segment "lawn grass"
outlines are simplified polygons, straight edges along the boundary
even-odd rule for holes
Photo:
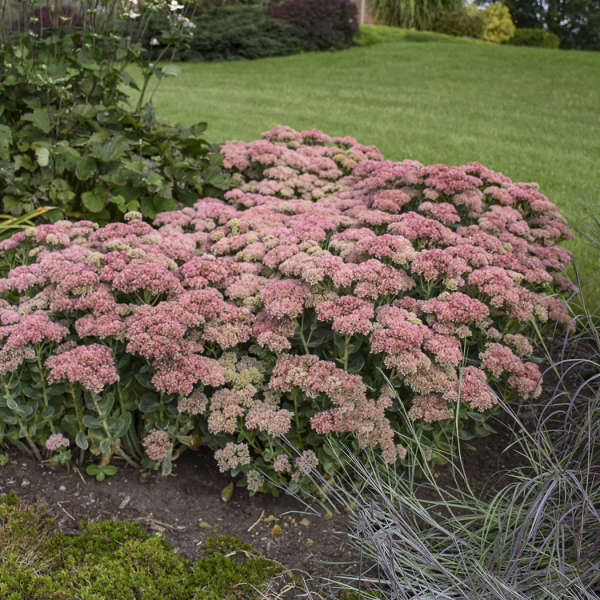
[[[476,160],[519,181],[537,181],[546,195],[576,224],[587,209],[600,209],[600,53],[515,47],[472,42],[444,36],[371,27],[364,29],[362,45],[342,52],[314,53],[252,61],[182,64],[182,74],[161,84],[153,99],[160,119],[188,124],[202,120],[209,122],[208,138],[215,142],[233,139],[251,140],[280,123],[299,129],[318,128],[335,135],[351,135],[366,144],[376,144],[388,159],[412,158],[427,163],[459,164]],[[586,256],[584,242],[577,240],[571,244],[585,279],[593,279],[597,266]],[[589,298],[600,299],[600,280],[585,282]]]

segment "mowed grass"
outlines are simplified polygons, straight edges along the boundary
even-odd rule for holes
[[[351,135],[363,143],[377,145],[388,159],[412,158],[427,163],[459,164],[476,160],[519,181],[537,181],[543,191],[575,225],[583,219],[585,210],[600,211],[600,53],[523,48],[470,42],[438,35],[370,27],[363,30],[364,45],[340,52],[314,53],[253,61],[210,63],[183,63],[180,76],[163,81],[153,97],[159,119],[190,124],[199,121],[208,121],[207,138],[214,142],[236,139],[249,141],[258,138],[261,132],[283,123],[297,129],[318,128],[332,135]],[[579,239],[569,245],[575,251],[589,299],[600,301],[600,279],[595,281],[598,265],[593,256],[586,255],[586,245]]]

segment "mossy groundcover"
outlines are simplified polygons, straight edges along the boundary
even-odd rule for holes
[[[193,562],[175,552],[162,537],[149,535],[140,526],[128,522],[108,521],[93,523],[81,523],[79,535],[66,535],[59,532],[43,507],[29,508],[15,493],[0,497],[0,595],[3,600],[161,600],[217,600],[262,598],[261,591],[284,570],[282,566],[257,554],[250,545],[233,537],[219,536],[204,541],[201,558]]]

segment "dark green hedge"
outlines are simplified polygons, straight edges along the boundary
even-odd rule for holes
[[[559,47],[560,41],[557,35],[549,31],[543,29],[529,28],[518,28],[515,33],[515,34],[508,43],[512,45],[529,46],[558,49]]]
[[[195,24],[194,35],[187,48],[178,51],[175,60],[207,60],[205,61],[251,59],[294,54],[301,50],[300,40],[294,27],[286,22],[269,18],[266,5],[255,4],[234,4],[208,9],[192,17]],[[143,43],[155,58],[163,49],[159,46],[151,46],[150,42],[158,30],[158,24],[150,24]]]
[[[434,22],[432,29],[437,32],[458,37],[464,37],[479,38],[482,36],[485,24],[484,20],[479,11],[474,11],[463,8],[460,9],[441,13]]]

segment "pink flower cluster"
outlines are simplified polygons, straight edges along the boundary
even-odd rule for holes
[[[46,362],[49,372],[47,378],[49,383],[55,383],[66,380],[71,383],[79,383],[85,388],[96,393],[101,393],[106,386],[114,383],[119,380],[119,375],[116,369],[111,349],[100,344],[92,344],[79,346],[49,358]]]
[[[172,447],[172,444],[168,432],[160,430],[153,430],[143,438],[143,445],[149,458],[155,461],[161,460],[167,457]]]
[[[117,372],[112,353],[126,353],[146,363],[154,387],[188,419],[204,419],[211,435],[246,435],[276,441],[301,424],[319,434],[354,433],[362,446],[378,446],[389,463],[406,454],[394,435],[394,403],[404,401],[413,419],[431,422],[450,418],[458,401],[477,411],[488,411],[496,402],[489,385],[500,383],[522,397],[539,393],[540,371],[530,357],[532,323],[570,321],[559,292],[571,285],[564,274],[572,256],[557,243],[572,237],[560,212],[533,184],[518,183],[475,162],[456,167],[385,161],[377,149],[314,130],[301,132],[280,126],[254,142],[226,142],[221,152],[238,185],[221,199],[203,198],[191,207],[158,215],[153,227],[137,218],[99,228],[91,222],[60,222],[19,233],[0,244],[0,252],[32,246],[31,263],[17,266],[0,283],[0,377],[26,367],[38,352],[45,353],[48,383],[68,380],[98,394],[127,374]],[[172,442],[158,430],[144,438],[148,456],[164,457]],[[245,452],[228,445],[218,453],[220,467],[237,463],[247,468]],[[272,466],[274,474],[292,472],[280,453]],[[67,340],[76,346],[60,353],[56,345]],[[394,387],[394,394],[378,374],[381,369]]]
[[[45,443],[46,449],[50,451],[55,451],[63,447],[69,447],[70,443],[68,439],[64,435],[60,433],[56,433],[49,436]]]

